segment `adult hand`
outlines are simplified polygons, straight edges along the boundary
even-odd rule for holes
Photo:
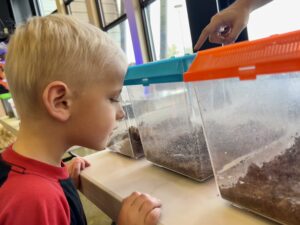
[[[229,44],[234,42],[238,37],[241,32],[247,25],[249,18],[250,10],[242,5],[237,4],[233,4],[225,9],[221,11],[212,17],[210,23],[203,29],[197,42],[193,49],[199,50],[202,46],[208,37],[211,43],[222,44]]]

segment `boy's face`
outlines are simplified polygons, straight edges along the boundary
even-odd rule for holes
[[[77,145],[98,150],[105,148],[113,131],[117,126],[117,121],[124,119],[125,114],[119,101],[120,94],[122,89],[123,82],[123,78],[125,71],[121,68],[115,68],[111,66],[111,69],[106,69],[105,78],[98,84],[93,84],[89,86],[81,93],[79,97],[74,103],[71,121],[73,118],[75,126],[71,126],[76,130],[71,131],[73,140],[71,141]]]

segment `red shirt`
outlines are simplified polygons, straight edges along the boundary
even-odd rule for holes
[[[69,177],[66,166],[62,163],[62,167],[57,167],[34,160],[20,155],[14,151],[11,146],[3,152],[0,161],[0,224],[3,225],[55,225],[86,224],[86,220],[83,211],[82,206],[75,188]]]

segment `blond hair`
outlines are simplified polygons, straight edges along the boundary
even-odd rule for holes
[[[101,73],[103,68],[114,60],[120,60],[119,64],[127,63],[121,50],[107,35],[98,28],[88,24],[83,23],[69,16],[57,15],[51,15],[44,17],[36,17],[32,18],[25,24],[17,28],[9,43],[6,59],[5,71],[9,85],[18,113],[22,116],[23,112],[31,112],[41,100],[42,93],[45,87],[51,82],[57,80],[63,81],[68,85],[82,87],[103,77]]]

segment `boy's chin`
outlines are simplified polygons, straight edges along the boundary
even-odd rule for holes
[[[107,138],[101,141],[97,140],[92,141],[90,140],[89,142],[81,143],[82,145],[80,146],[95,150],[99,151],[104,150],[106,149],[109,141],[109,137],[107,137]]]
[[[106,145],[102,145],[100,146],[96,146],[96,148],[94,148],[94,150],[101,151],[106,149],[108,147]]]
[[[98,144],[95,144],[87,146],[84,146],[84,147],[98,151],[101,151],[106,149],[107,147],[107,143],[102,143]]]

